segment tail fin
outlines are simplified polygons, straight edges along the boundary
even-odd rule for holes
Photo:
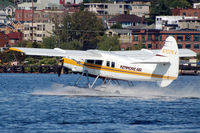
[[[157,56],[161,56],[166,57],[168,58],[170,63],[169,64],[169,68],[168,66],[166,71],[165,69],[166,72],[164,76],[168,78],[163,78],[162,80],[157,82],[160,87],[165,87],[167,86],[174,80],[178,77],[179,67],[179,55],[177,43],[174,37],[170,36],[166,38],[166,40],[164,45],[160,52],[160,53],[157,54]]]

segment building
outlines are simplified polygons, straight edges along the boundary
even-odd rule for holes
[[[143,24],[145,23],[143,18],[141,17],[135,16],[137,15],[122,14],[117,16],[116,16],[108,20],[108,28],[109,28],[113,25],[119,23],[121,24],[123,28],[128,28],[126,27],[134,26],[138,25]]]
[[[5,47],[8,41],[7,40],[7,35],[0,31],[0,47]]]
[[[14,27],[12,25],[8,24],[0,23],[0,32],[4,32],[2,33],[7,34],[14,31]]]
[[[198,18],[199,17],[195,17],[179,16],[156,16],[156,18],[155,22],[156,26],[155,28],[161,30],[176,30],[178,27],[179,21],[182,20],[189,19],[187,20],[192,19],[193,19],[193,20]]]
[[[66,11],[65,9],[60,10],[60,9],[51,10],[51,9],[35,10],[34,11],[30,10],[26,10],[22,9],[23,10],[16,10],[15,16],[15,20],[18,21],[32,22],[33,21],[35,23],[62,23],[63,19],[64,19],[64,15]],[[34,17],[32,17],[32,14],[34,14]]]
[[[87,10],[95,13],[99,16],[111,15],[128,14],[133,14],[141,17],[149,14],[149,6],[151,5],[147,4],[143,4],[137,5],[138,4],[121,3],[86,3],[84,4],[85,10]]]
[[[200,18],[200,9],[196,8],[187,8],[185,9],[172,9],[171,11],[173,16],[183,16],[194,17],[192,16],[197,17],[198,17],[199,20]]]
[[[0,23],[2,23],[6,24],[8,20],[7,17],[6,13],[2,10],[0,8]]]
[[[125,29],[110,29],[106,31],[106,34],[109,36],[115,36],[115,35],[119,37],[119,39],[118,39],[121,45],[122,44],[126,44],[124,45],[131,44],[132,40],[132,33],[131,35],[132,31],[131,30]]]
[[[3,9],[3,10],[7,16],[14,17],[15,12],[16,8],[15,6],[10,5],[6,7]]]
[[[22,32],[12,32],[7,35],[8,40],[8,44],[11,46],[16,45],[18,43],[22,42],[23,36]]]
[[[24,33],[23,32],[24,36],[24,40],[32,40],[32,38],[34,42],[42,42],[44,37],[48,37],[52,35],[53,33],[53,31],[55,28],[54,24],[50,23],[33,23],[33,27],[31,22],[25,22],[24,25],[24,31],[23,29]]]
[[[182,20],[178,20],[180,21],[178,22],[179,24],[178,23],[179,28],[180,29],[184,30],[182,29],[187,30],[200,30],[200,19],[186,19]]]
[[[32,4],[32,0],[21,0],[21,1],[18,5],[18,9],[32,10],[30,9],[32,9],[32,5],[33,7],[35,10],[50,9],[62,9],[64,5],[69,4],[79,4],[83,2],[83,0],[33,0],[33,4]]]
[[[131,45],[121,45],[121,49],[129,49],[135,45],[142,44],[148,49],[160,49],[163,47],[165,39],[169,36],[174,36],[177,41],[178,46],[181,50],[181,48],[185,48],[190,49],[198,53],[200,53],[200,31],[184,30],[175,30],[167,31],[159,30],[152,28],[145,27],[141,29],[132,29],[132,41]]]

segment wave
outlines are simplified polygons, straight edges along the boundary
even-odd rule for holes
[[[141,99],[163,99],[168,100],[180,98],[200,98],[200,90],[194,86],[188,85],[190,86],[175,86],[177,85],[167,88],[161,88],[154,86],[146,84],[147,85],[141,85],[132,87],[126,86],[108,85],[101,85],[91,89],[89,88],[83,88],[72,86],[66,86],[62,84],[54,84],[49,88],[51,89],[38,89],[36,90],[31,94],[36,95],[46,95],[65,96],[80,96],[99,97],[127,97]]]

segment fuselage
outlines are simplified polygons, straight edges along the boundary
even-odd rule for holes
[[[169,79],[173,80],[177,78],[168,76],[167,72],[162,70],[168,70],[162,68],[166,67],[167,68],[169,64],[134,64],[134,59],[128,59],[117,55],[106,53],[101,53],[102,57],[97,58],[83,59],[75,59],[63,58],[64,60],[64,66],[70,69],[75,72],[79,72],[82,73],[83,71],[87,71],[89,75],[98,76],[112,79],[123,80],[127,80],[132,81],[130,80],[149,81],[157,81],[165,79]]]

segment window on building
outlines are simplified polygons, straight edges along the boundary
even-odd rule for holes
[[[194,49],[199,49],[199,44],[194,44]]]
[[[194,16],[198,16],[198,13],[196,12],[194,12]]]
[[[194,41],[199,41],[199,35],[194,35]]]
[[[119,8],[122,8],[122,5],[119,5]]]
[[[152,41],[152,35],[148,35],[148,41]]]
[[[148,46],[147,46],[150,50],[152,48],[152,44],[148,44]]]
[[[138,41],[138,35],[134,35],[134,41]]]
[[[159,35],[155,35],[155,41],[159,41]]]
[[[191,36],[192,35],[189,34],[185,35],[185,41],[191,41]]]
[[[162,41],[162,35],[160,35],[160,41]]]
[[[111,67],[115,68],[113,67],[115,67],[115,62],[112,62]]]
[[[145,35],[142,35],[142,41],[147,41],[145,39]]]
[[[106,64],[106,66],[110,67],[110,61],[107,61]]]
[[[182,49],[183,45],[182,47],[182,44],[178,44],[178,48],[181,49]]]
[[[177,41],[183,41],[183,36],[182,35],[178,35],[177,37]]]
[[[43,25],[43,31],[45,31],[45,25]]]
[[[186,16],[186,14],[187,13],[183,12],[183,16]]]
[[[106,10],[108,7],[108,5],[105,5]]]
[[[186,44],[185,47],[186,48],[190,49],[191,48],[191,44]]]

